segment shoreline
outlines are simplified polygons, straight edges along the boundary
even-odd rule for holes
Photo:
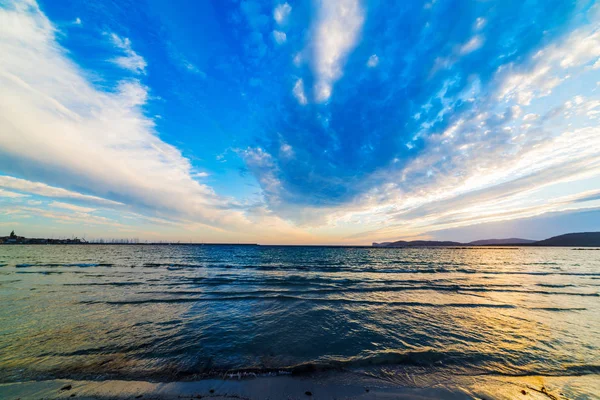
[[[158,382],[113,380],[95,381],[48,380],[0,384],[0,396],[4,399],[64,399],[68,398],[87,399],[239,399],[249,400],[270,399],[393,399],[419,400],[434,399],[554,399],[591,398],[600,391],[600,374],[576,376],[545,376],[457,375],[444,376],[439,374],[427,374],[402,377],[403,383],[394,383],[386,380],[350,373],[341,373],[302,377],[286,376],[233,379],[210,379],[186,382]]]

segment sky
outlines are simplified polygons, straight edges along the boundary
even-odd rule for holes
[[[199,1],[123,0],[0,0],[0,230],[30,237],[136,238],[142,241],[220,242],[274,244],[353,244],[412,239],[469,240],[504,237],[544,238],[568,232],[600,230],[600,3],[588,0],[478,0],[382,1],[372,0],[203,0]]]

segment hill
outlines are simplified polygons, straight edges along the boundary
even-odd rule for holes
[[[568,246],[591,247],[600,247],[600,232],[584,232],[580,233],[571,233],[557,236],[553,237],[533,243],[534,246]]]
[[[539,241],[517,238],[476,240],[468,243],[463,243],[452,241],[430,241],[422,240],[373,243],[373,247],[441,247],[464,246],[485,246],[506,245],[529,246],[567,246],[590,247],[600,247],[600,232],[584,232],[580,233],[571,233],[553,237]]]

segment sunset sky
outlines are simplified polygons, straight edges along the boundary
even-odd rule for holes
[[[30,237],[138,238],[144,240],[317,244],[369,244],[374,241],[426,238],[463,241],[496,237],[544,238],[567,232],[600,230],[600,5],[593,1],[490,1],[232,0],[166,1],[0,0],[0,237],[11,232]]]

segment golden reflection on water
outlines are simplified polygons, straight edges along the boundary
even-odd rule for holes
[[[102,246],[63,252],[51,247],[0,249],[1,261],[9,264],[0,270],[0,292],[7,305],[0,310],[0,379],[5,381],[73,375],[108,378],[182,379],[214,370],[283,368],[309,362],[337,365],[380,368],[395,377],[398,366],[415,365],[425,368],[447,368],[465,373],[489,372],[505,374],[551,373],[556,374],[586,373],[600,363],[599,252],[575,252],[568,249],[293,249],[153,249],[143,252],[123,246],[103,251]],[[73,264],[94,261],[108,265],[79,267]]]

